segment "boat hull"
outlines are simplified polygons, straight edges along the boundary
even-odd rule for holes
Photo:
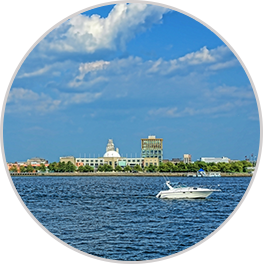
[[[206,198],[214,192],[210,190],[204,191],[187,191],[179,192],[173,191],[167,190],[169,191],[162,191],[158,193],[156,197],[158,198],[167,199],[204,199]]]

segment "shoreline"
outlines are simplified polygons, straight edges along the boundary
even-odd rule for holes
[[[93,173],[95,172],[79,173],[70,173],[64,172],[62,173],[22,173],[24,174],[18,173],[13,173],[9,175],[12,177],[84,177],[97,176],[118,177],[134,177],[132,176],[139,177],[160,177],[164,176],[173,177],[187,177],[187,173],[182,172],[174,173],[140,173],[118,172],[99,172]],[[254,174],[248,173],[221,173],[221,177],[252,177],[253,175]],[[192,177],[192,176],[188,178],[221,178],[219,177]]]

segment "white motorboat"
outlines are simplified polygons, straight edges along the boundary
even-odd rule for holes
[[[170,185],[170,181],[166,181],[166,184],[169,189],[169,190],[160,191],[156,196],[158,198],[178,199],[192,199],[205,198],[212,194],[212,193],[216,191],[221,191],[219,190],[205,188],[193,187],[188,187],[184,185],[180,185],[173,187]]]

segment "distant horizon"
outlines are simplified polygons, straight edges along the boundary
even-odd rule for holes
[[[68,155],[76,157],[80,154],[104,154],[108,138],[112,138],[122,154],[140,154],[140,139],[152,134],[164,139],[164,159],[181,158],[185,154],[191,154],[193,161],[202,157],[227,157],[231,159],[243,160],[251,155],[258,156],[260,133],[258,107],[250,81],[239,61],[225,43],[206,27],[193,19],[179,12],[155,5],[133,3],[129,4],[119,3],[89,10],[68,20],[56,28],[40,41],[24,61],[13,82],[6,105],[4,120],[4,145],[6,160],[10,162],[21,161],[37,156],[53,161]]]

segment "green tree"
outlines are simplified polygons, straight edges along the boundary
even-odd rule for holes
[[[68,161],[65,165],[65,172],[74,172],[76,169],[76,167],[72,162]]]
[[[197,161],[194,163],[198,166],[198,170],[201,169],[205,170],[203,171],[208,171],[207,168],[208,165],[206,165],[208,164],[203,161]]]
[[[132,171],[131,167],[127,165],[128,166],[125,166],[123,170],[126,172],[129,172],[127,171],[131,172]]]
[[[145,168],[146,171],[151,172],[155,172],[157,170],[157,166],[156,166],[152,164],[149,165],[149,166]]]
[[[22,173],[26,172],[26,168],[22,165],[20,167],[20,172]]]
[[[218,166],[216,164],[211,166],[211,171],[213,171],[214,172],[219,171]]]
[[[200,169],[197,163],[188,163],[190,164],[186,164],[187,168],[187,171],[192,172],[196,172]]]
[[[105,172],[109,172],[113,171],[113,167],[110,165],[106,164],[102,165],[104,166],[104,170]]]
[[[231,171],[236,172],[243,172],[243,163],[241,162],[232,162],[234,163],[230,163]]]
[[[183,172],[187,171],[187,165],[185,163],[181,162],[177,164],[178,170],[179,172]]]
[[[17,168],[14,164],[9,170],[11,172],[17,172]]]
[[[88,165],[85,165],[84,168],[84,172],[94,172],[94,168]]]
[[[172,162],[168,162],[167,161],[166,166],[168,170],[168,172],[173,172],[174,170],[174,164]]]
[[[103,165],[99,165],[97,171],[102,172],[104,171],[104,169]],[[81,167],[81,166],[80,165],[80,167]]]
[[[32,165],[30,164],[29,164],[26,169],[27,172],[34,172],[34,169]]]
[[[103,165],[99,165],[98,170],[98,171],[103,172],[109,172],[113,171],[113,167],[111,165],[105,164]]]
[[[158,171],[163,172],[168,172],[169,170],[169,166],[168,168],[167,163],[160,163],[158,169]]]
[[[42,163],[42,165],[41,163],[39,169],[41,172],[45,172],[46,171],[46,167],[45,164]]]
[[[122,167],[118,165],[118,166],[115,167],[115,171],[118,172],[123,171]]]
[[[138,164],[136,164],[133,169],[135,170],[133,171],[142,171],[142,169],[140,165]]]
[[[52,172],[56,172],[57,170],[57,163],[55,162],[51,163],[50,163],[48,167],[49,171]]]
[[[57,165],[57,172],[66,172],[66,164],[63,160],[63,162],[59,162]]]
[[[80,172],[84,172],[85,168],[84,170],[84,165],[83,167],[82,165],[78,167],[77,171]]]

